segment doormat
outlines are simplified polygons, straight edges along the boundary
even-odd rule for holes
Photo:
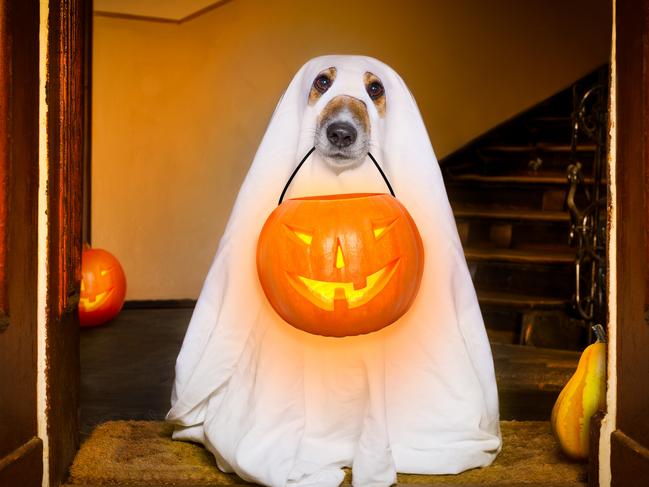
[[[157,421],[111,421],[99,425],[81,447],[70,470],[69,485],[135,485],[139,486],[184,485],[251,485],[234,475],[220,472],[216,466],[212,455],[200,445],[171,440],[173,425]],[[587,465],[570,461],[559,452],[548,422],[532,422],[502,421],[501,425],[503,440],[503,449],[491,466],[472,470],[456,475],[430,475],[398,474],[398,481],[400,485],[431,484],[461,484],[502,486],[508,484],[579,485],[587,480]],[[351,484],[351,473],[347,471],[344,485]]]

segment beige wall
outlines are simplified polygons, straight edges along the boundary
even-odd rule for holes
[[[559,90],[607,60],[610,43],[610,14],[608,1],[592,0],[429,1],[315,2],[280,0],[232,0],[200,17],[180,25],[95,16],[93,73],[92,244],[110,250],[121,259],[129,281],[128,299],[161,299],[196,298],[238,189],[279,96],[301,64],[313,56],[332,53],[368,54],[389,63],[403,76],[418,101],[438,156],[446,155],[492,127]]]

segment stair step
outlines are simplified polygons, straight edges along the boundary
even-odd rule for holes
[[[563,211],[506,209],[490,208],[486,209],[468,208],[459,208],[454,210],[454,214],[455,218],[464,219],[482,219],[505,220],[531,221],[546,222],[565,222],[570,221],[570,217],[568,213]]]
[[[522,153],[553,152],[565,153],[569,153],[573,150],[570,144],[546,144],[540,143],[535,145],[522,145],[518,146],[514,145],[498,145],[486,146],[479,149],[480,152]],[[580,144],[576,146],[576,152],[594,152],[596,149],[596,144]]]
[[[475,262],[469,261],[468,265],[473,277],[474,284],[479,294],[482,290],[541,296],[550,296],[566,300],[570,299],[574,290],[574,267],[570,265],[551,265],[525,264],[488,260]]]
[[[544,116],[540,116],[532,117],[527,120],[527,123],[571,123],[572,120],[570,116],[558,116],[546,115]]]
[[[494,291],[478,291],[478,299],[481,306],[490,306],[505,307],[523,309],[541,309],[562,308],[567,305],[567,301],[561,298],[553,297],[529,295],[511,293]]]
[[[579,360],[580,352],[538,348],[527,346],[497,343],[491,344],[497,378],[501,419],[533,420],[546,419],[550,417],[553,406],[559,393],[575,371]]]
[[[519,390],[560,391],[565,385],[576,369],[580,354],[579,352],[497,343],[492,343],[491,346],[500,389]]]
[[[547,188],[535,185],[522,186],[512,185],[508,187],[495,188],[487,185],[448,185],[447,192],[451,204],[457,207],[466,208],[494,208],[517,209],[522,211],[543,209],[559,211],[563,209],[567,186],[563,187]]]
[[[524,185],[534,184],[537,185],[565,185],[567,188],[568,182],[567,177],[565,173],[557,172],[545,172],[541,173],[518,173],[498,175],[489,175],[470,173],[458,175],[451,175],[447,176],[447,183],[468,183],[491,184]],[[593,177],[584,177],[584,184],[593,184]],[[601,184],[607,184],[604,179]]]
[[[561,251],[518,249],[484,248],[476,248],[466,247],[464,251],[467,261],[477,262],[492,261],[497,261],[521,264],[547,264],[551,265],[558,264],[570,264],[574,262],[575,257],[574,252]]]
[[[465,174],[449,177],[449,182],[475,183],[488,184],[543,184],[556,185],[558,184],[567,185],[567,177],[565,174],[557,173],[555,174],[517,174],[495,175],[469,174]]]

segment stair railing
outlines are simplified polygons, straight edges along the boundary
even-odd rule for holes
[[[575,264],[575,292],[572,303],[574,309],[581,319],[585,320],[588,330],[594,322],[605,322],[606,304],[605,284],[606,266],[606,250],[605,245],[606,225],[605,214],[602,210],[607,204],[607,193],[603,183],[603,175],[605,166],[608,119],[607,103],[608,95],[605,73],[601,71],[598,84],[581,94],[577,85],[573,86],[573,111],[571,116],[572,128],[570,163],[567,169],[568,188],[565,202],[571,218],[569,242],[576,247]],[[585,138],[596,145],[592,170],[592,183],[584,178],[582,163],[578,159],[578,145]]]

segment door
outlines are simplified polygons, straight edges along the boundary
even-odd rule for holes
[[[611,463],[612,485],[622,487],[646,486],[649,478],[649,252],[649,75],[649,0],[618,0],[616,4],[617,60],[617,150],[616,163],[617,197],[617,351],[617,403],[616,428],[611,437]]]
[[[52,487],[62,484],[78,445],[79,346],[77,312],[79,289],[82,235],[83,165],[89,154],[89,69],[92,1],[80,0],[0,0],[0,486],[41,486],[44,469]],[[39,51],[40,19],[48,27],[42,52],[46,52],[45,95],[47,104],[39,106]],[[39,113],[46,116],[46,152],[39,153]],[[41,287],[37,288],[37,269],[39,258],[44,264]],[[38,371],[38,349],[43,352],[44,370]],[[40,400],[46,413],[39,416],[37,404]],[[45,197],[39,203],[39,184]],[[38,307],[43,307],[45,314],[37,317]],[[39,373],[43,389],[36,389]],[[39,19],[42,11],[47,11],[47,18]],[[43,465],[43,449],[49,462]],[[44,167],[39,175],[39,156]],[[44,346],[39,345],[39,327]],[[47,243],[39,247],[39,239]],[[39,430],[46,442],[38,437]]]
[[[42,469],[42,442],[37,433],[37,240],[38,216],[38,182],[39,44],[39,1],[22,1],[0,0],[0,486],[22,485],[29,487],[41,485]]]

